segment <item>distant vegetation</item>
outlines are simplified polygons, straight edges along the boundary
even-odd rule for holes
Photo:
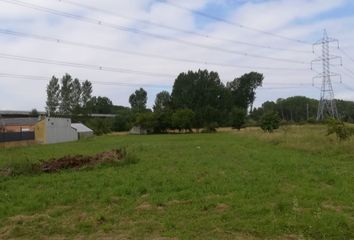
[[[298,96],[278,100],[274,102],[268,101],[258,108],[252,108],[256,97],[256,89],[263,84],[263,75],[255,72],[245,74],[224,85],[220,79],[218,73],[205,70],[200,70],[196,72],[190,71],[180,74],[176,79],[171,93],[163,91],[156,95],[155,103],[152,109],[147,108],[147,92],[142,88],[136,90],[129,98],[131,107],[115,106],[109,98],[101,96],[92,96],[92,84],[87,80],[82,82],[78,79],[73,79],[68,73],[60,79],[53,77],[47,87],[47,113],[53,116],[69,116],[75,121],[83,122],[95,131],[98,135],[108,133],[112,131],[127,131],[138,125],[144,128],[150,133],[165,133],[169,130],[188,131],[204,129],[204,132],[213,132],[218,127],[232,127],[236,129],[240,129],[245,126],[259,126],[270,132],[280,124],[289,123],[316,123],[318,101],[310,98]],[[354,122],[354,102],[337,100],[338,110],[343,121]],[[92,113],[99,114],[109,114],[116,115],[116,117],[106,119],[90,117]],[[271,123],[267,122],[270,116],[279,116]]]

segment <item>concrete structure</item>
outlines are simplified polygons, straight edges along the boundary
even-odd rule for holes
[[[78,136],[79,139],[83,139],[85,138],[92,137],[94,135],[93,130],[92,130],[86,126],[80,123],[75,123],[71,124],[71,127],[77,132]]]
[[[38,118],[0,118],[0,133],[3,132],[1,133],[19,132],[17,133],[24,132],[33,132],[36,124],[38,122]]]
[[[47,144],[59,143],[63,142],[78,141],[78,135],[76,131],[71,126],[71,119],[65,118],[54,118],[48,117],[41,120],[36,124],[35,129],[35,139],[38,143]]]

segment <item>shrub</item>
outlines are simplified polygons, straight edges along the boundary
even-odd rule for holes
[[[97,118],[93,119],[90,119],[87,123],[88,127],[92,129],[93,130],[95,135],[101,135],[106,134],[111,132],[112,126],[112,120],[110,119],[102,119]]]
[[[327,122],[327,136],[334,134],[336,134],[336,136],[339,141],[343,141],[348,140],[351,138],[354,133],[354,129],[347,126],[341,121],[339,121],[335,119],[329,119]]]
[[[279,128],[280,124],[280,119],[277,113],[275,112],[270,112],[266,113],[261,117],[260,124],[261,129],[265,131],[270,133]]]

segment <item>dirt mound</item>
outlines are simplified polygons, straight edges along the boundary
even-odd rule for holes
[[[66,169],[79,169],[87,166],[91,166],[103,163],[111,163],[119,161],[124,158],[126,154],[123,150],[116,149],[110,151],[99,153],[93,156],[86,156],[80,155],[70,156],[65,156],[61,158],[55,159],[51,159],[45,162],[41,163],[39,167],[41,171],[49,173],[55,172]]]

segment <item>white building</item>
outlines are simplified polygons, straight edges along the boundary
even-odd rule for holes
[[[65,142],[76,141],[78,140],[78,134],[75,129],[71,128],[71,119],[65,118],[56,118],[48,117],[41,120],[36,124],[35,129],[35,139],[38,143],[49,144]]]

